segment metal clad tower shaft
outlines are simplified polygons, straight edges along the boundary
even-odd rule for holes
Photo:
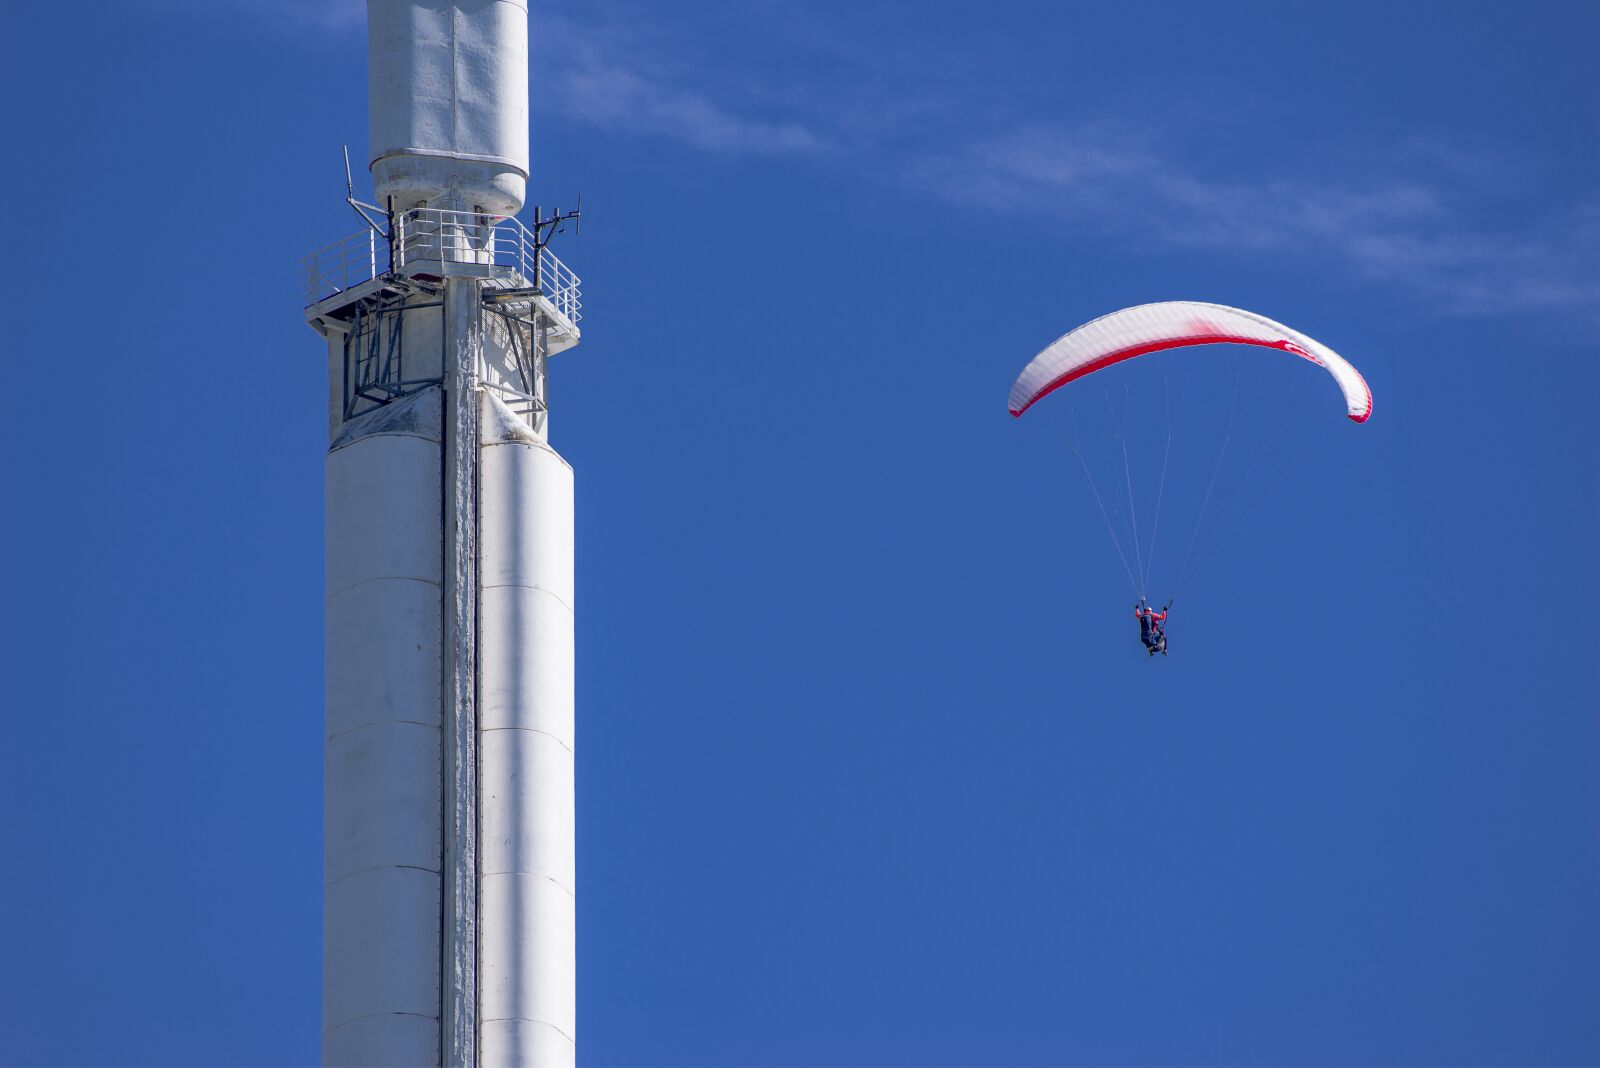
[[[579,342],[579,281],[512,214],[521,206],[527,173],[527,14],[524,0],[369,0],[372,173],[384,221],[306,257],[307,319],[328,340],[330,409],[327,465],[324,1062],[330,1064],[573,1065],[575,1057],[574,671],[573,482],[571,469],[546,441],[545,372],[547,358]]]

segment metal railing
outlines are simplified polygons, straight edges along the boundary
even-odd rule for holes
[[[533,233],[514,218],[500,219],[468,212],[419,207],[394,216],[391,235],[386,236],[368,228],[302,257],[304,294],[308,306],[386,273],[425,274],[480,273],[507,281],[517,288],[534,288],[575,327],[582,317],[581,280],[546,248],[540,248]]]
[[[307,306],[390,271],[390,249],[388,239],[368,229],[348,236],[302,257],[303,289]]]

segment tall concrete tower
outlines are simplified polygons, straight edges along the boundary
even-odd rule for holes
[[[358,205],[370,226],[305,258],[306,317],[328,343],[330,407],[326,481],[326,725],[323,1058],[328,1065],[572,1065],[575,1048],[573,482],[571,469],[547,441],[546,361],[579,341],[579,282],[544,246],[554,224],[536,214],[531,228],[516,221],[529,174],[527,0],[369,0],[370,165],[377,204]]]

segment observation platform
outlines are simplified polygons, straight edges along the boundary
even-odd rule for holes
[[[425,289],[447,277],[482,278],[485,303],[539,321],[546,356],[574,347],[581,338],[582,301],[580,279],[535,238],[518,220],[443,209],[419,208],[394,215],[388,236],[368,228],[301,257],[306,320],[323,334],[352,318],[363,303],[388,301]]]

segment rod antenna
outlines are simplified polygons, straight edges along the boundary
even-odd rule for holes
[[[541,207],[535,205],[533,224],[531,229],[536,249],[540,250],[547,247],[554,235],[565,232],[565,223],[571,220],[574,224],[574,232],[578,233],[581,226],[582,198],[581,193],[578,198],[578,207],[574,210],[564,212],[558,209],[550,216],[543,216]]]
[[[377,235],[389,241],[389,232],[368,214],[368,210],[383,213],[383,209],[375,205],[365,203],[355,198],[353,191],[353,181],[347,144],[343,148],[343,154],[347,193],[346,200],[351,207]]]

